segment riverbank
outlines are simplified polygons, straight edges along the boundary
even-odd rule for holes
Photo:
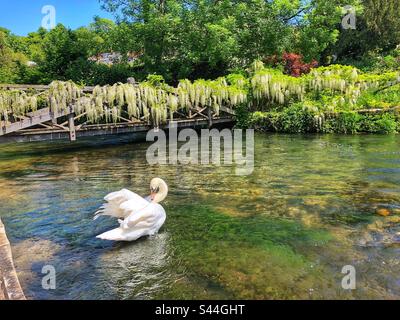
[[[25,297],[19,282],[14,266],[10,244],[6,235],[5,228],[0,218],[0,300],[25,300]]]
[[[294,105],[282,110],[274,110],[263,112],[258,111],[247,115],[247,119],[244,121],[246,127],[254,128],[259,131],[285,133],[326,133],[349,134],[365,133],[392,134],[400,132],[400,120],[399,107],[386,110],[381,109],[375,110],[369,110],[347,111],[318,113],[308,109],[304,108],[300,105]]]

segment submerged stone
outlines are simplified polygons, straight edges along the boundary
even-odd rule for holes
[[[378,210],[376,211],[378,215],[383,216],[385,217],[390,215],[391,213],[389,209],[385,208],[378,208],[380,209],[376,209]]]

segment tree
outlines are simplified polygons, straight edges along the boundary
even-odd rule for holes
[[[12,71],[14,67],[13,55],[13,51],[10,48],[7,42],[7,40],[5,32],[1,31],[0,32],[0,82],[4,83],[5,82],[9,82],[12,78]]]
[[[359,9],[359,0],[305,0],[299,1],[299,5],[295,10],[295,14],[290,17],[287,22],[293,25],[293,34],[294,46],[291,50],[302,54],[307,62],[313,59],[320,60],[328,48],[337,42],[340,34],[342,17],[344,17],[343,7],[348,6],[352,6]]]
[[[369,59],[369,55],[386,54],[397,47],[400,43],[400,22],[398,18],[400,14],[400,7],[397,0],[362,0],[361,5],[361,9],[357,13],[356,30],[341,30],[339,39],[335,46],[331,47],[331,51],[336,53],[340,60],[357,61],[367,60],[368,65],[372,63]]]
[[[41,71],[47,76],[43,81],[48,82],[55,79],[66,80],[65,74],[69,66],[75,61],[82,56],[82,54],[76,44],[77,42],[77,37],[75,33],[60,24],[47,33],[43,41],[44,60],[40,66]]]
[[[8,30],[2,29],[0,31],[0,83],[11,83],[20,82],[23,75],[26,67],[27,57],[22,53],[16,52],[12,49],[10,44],[12,36]]]
[[[400,44],[400,8],[398,0],[363,0],[364,13],[363,15],[367,29],[365,33],[369,38],[369,43],[372,48],[380,48],[384,51],[392,50],[398,45]]]
[[[248,1],[238,0],[129,0],[122,1],[113,0],[101,0],[104,7],[117,15],[117,19],[130,26],[130,37],[136,41],[131,50],[137,51],[143,49],[144,53],[142,58],[146,70],[150,73],[155,72],[162,73],[167,80],[176,80],[180,78],[215,77],[226,73],[229,69],[245,67],[253,59],[270,54],[284,51],[286,44],[289,44],[290,28],[283,22],[278,14],[274,4],[263,0],[252,0]]]

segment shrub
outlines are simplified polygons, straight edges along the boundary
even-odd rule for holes
[[[349,134],[349,133],[353,134],[359,132],[360,130],[361,121],[362,117],[358,113],[350,111],[340,112],[335,114],[335,115],[328,118],[324,122],[322,131],[326,133],[340,133]]]
[[[312,60],[311,63],[304,63],[303,61],[303,57],[301,54],[289,53],[284,53],[282,57],[283,63],[285,69],[285,73],[286,73],[292,76],[297,77],[301,76],[302,74],[306,74],[310,72],[311,68],[314,68],[318,66],[318,62],[316,60]]]
[[[326,116],[325,120],[322,127],[322,132],[327,133],[332,133],[353,134],[361,132],[372,133],[390,134],[400,131],[400,119],[394,115],[389,113],[373,115],[362,115],[355,112],[340,112]],[[249,125],[254,128],[266,131],[292,133],[309,133],[318,132],[315,121],[315,114],[310,110],[303,109],[298,105],[294,105],[281,111],[255,112],[250,117]]]
[[[383,133],[387,134],[392,133],[396,133],[397,131],[397,123],[396,118],[392,115],[387,113],[380,116],[378,120],[376,120],[377,133]]]
[[[236,127],[243,129],[245,129],[252,125],[252,116],[247,106],[243,104],[238,107],[235,110]]]
[[[276,132],[295,133],[300,133],[315,132],[316,128],[314,122],[314,114],[308,110],[302,108],[301,104],[295,104],[290,107],[284,109],[280,111],[275,110],[267,112],[254,112],[251,117],[249,122],[252,127],[263,130]]]
[[[284,132],[291,133],[302,133],[311,132],[315,131],[314,120],[314,115],[311,111],[306,110],[299,104],[295,104],[284,110],[281,115],[281,126]]]
[[[152,74],[150,75],[148,75],[146,80],[153,86],[160,86],[165,83],[165,80],[163,76],[162,75]]]
[[[396,133],[398,124],[396,119],[394,115],[387,113],[383,114],[377,115],[367,115],[363,117],[362,126],[362,131],[366,132],[377,133],[381,133],[385,134]]]
[[[256,111],[258,112],[255,112],[251,115],[249,125],[254,128],[256,129],[260,129],[264,131],[279,132],[283,131],[282,127],[281,118],[281,113],[276,111],[262,112]]]

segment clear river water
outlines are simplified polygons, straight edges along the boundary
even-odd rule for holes
[[[255,170],[250,176],[236,176],[234,166],[195,165],[148,166],[145,155],[149,144],[99,140],[83,141],[73,144],[62,142],[0,145],[0,215],[6,227],[20,280],[27,297],[31,299],[366,299],[400,299],[400,135],[320,135],[255,134]],[[171,192],[163,205],[167,213],[167,221],[158,235],[131,243],[116,243],[99,240],[95,236],[118,225],[114,219],[102,217],[93,222],[93,215],[105,195],[125,187],[142,195],[147,195],[150,179],[157,176],[166,179]],[[56,290],[42,289],[42,267],[50,264],[56,269]],[[356,271],[356,290],[342,289],[342,267],[352,265]]]

